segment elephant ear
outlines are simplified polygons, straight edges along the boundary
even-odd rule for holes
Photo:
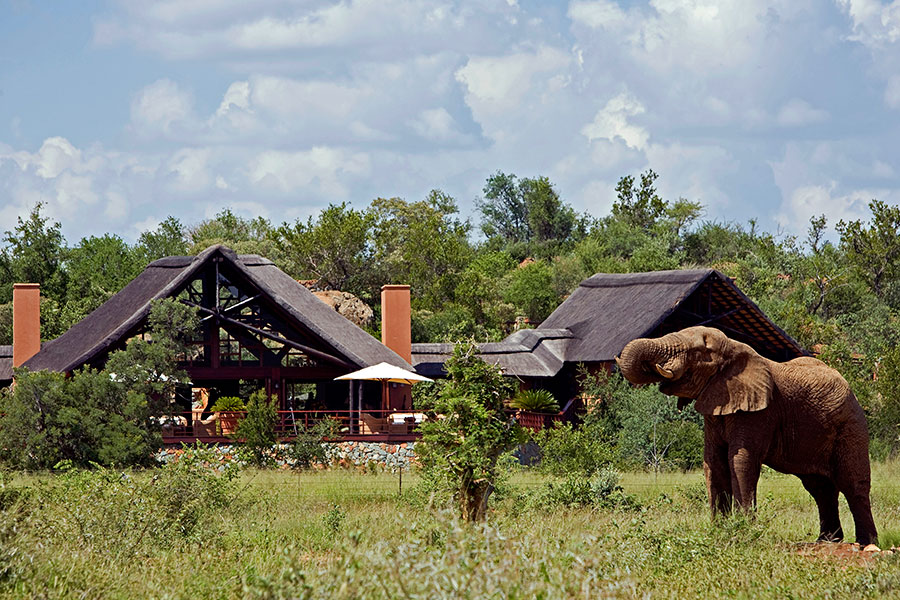
[[[751,412],[763,410],[768,406],[773,390],[774,385],[768,362],[747,345],[732,341],[733,347],[729,349],[727,362],[721,366],[719,370],[711,376],[707,385],[695,402],[695,409],[700,413],[706,415],[727,415],[740,411]]]

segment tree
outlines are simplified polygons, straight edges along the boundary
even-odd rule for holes
[[[498,461],[501,456],[527,439],[523,429],[503,411],[504,402],[514,394],[516,385],[502,375],[498,367],[486,363],[478,357],[474,342],[456,344],[452,355],[445,364],[448,378],[440,386],[437,393],[424,398],[421,407],[438,416],[420,425],[422,437],[416,448],[426,479],[439,490],[447,492],[455,501],[463,518],[470,521],[484,520],[488,499],[494,490],[500,476]]]
[[[188,230],[187,237],[190,244],[189,253],[196,254],[215,244],[224,244],[240,254],[258,254],[268,258],[277,264],[283,264],[276,240],[276,231],[268,220],[260,216],[250,219],[244,218],[234,214],[230,209],[225,208],[212,219],[206,219]]]
[[[42,294],[61,301],[64,295],[67,279],[64,268],[65,242],[59,222],[49,222],[49,218],[42,215],[43,203],[38,203],[32,209],[27,219],[17,218],[17,225],[13,230],[5,232],[3,240],[7,245],[0,252],[0,281],[3,285],[0,289],[0,302],[9,302],[12,298],[12,284],[18,282],[41,284]]]
[[[579,219],[572,207],[563,202],[547,177],[517,179],[515,175],[498,172],[487,180],[484,190],[484,198],[478,200],[477,205],[482,217],[482,231],[490,239],[498,239],[506,248],[526,244],[525,248],[516,254],[529,255],[543,246],[550,246],[544,254],[548,255],[555,251],[557,245],[585,236],[585,218]]]
[[[840,221],[836,227],[840,235],[841,244],[849,259],[857,268],[877,297],[884,298],[887,284],[897,277],[900,258],[900,207],[888,205],[874,198],[869,204],[872,218],[867,227],[859,220],[848,222]]]
[[[399,198],[377,199],[372,202],[374,250],[375,267],[381,283],[409,283],[414,301],[419,308],[438,309],[446,302],[452,300],[459,276],[471,259],[473,252],[468,239],[470,224],[457,218],[458,209],[454,198],[434,189],[423,201],[409,202]]]
[[[483,190],[484,198],[477,201],[477,206],[482,216],[482,230],[488,238],[498,236],[508,243],[524,242],[529,240],[527,205],[520,188],[516,181],[516,175],[499,172],[488,178]]]
[[[247,414],[239,423],[234,437],[243,441],[240,452],[250,463],[258,467],[267,467],[275,461],[272,451],[276,441],[276,427],[278,416],[276,402],[261,389],[251,394],[246,406]]]
[[[169,216],[153,230],[141,233],[136,246],[136,250],[144,266],[157,259],[169,256],[182,256],[188,254],[185,229],[179,219]]]
[[[373,217],[369,212],[353,210],[344,203],[338,205],[331,204],[319,213],[315,220],[311,215],[305,223],[298,219],[292,227],[285,222],[277,231],[277,242],[291,274],[303,278],[317,278],[319,288],[346,291],[359,295],[364,292],[366,280],[372,265],[372,237]]]
[[[612,206],[612,216],[638,229],[648,230],[665,214],[666,204],[658,195],[655,188],[655,182],[659,176],[650,168],[646,173],[640,174],[640,187],[635,187],[634,176],[625,176],[620,179],[616,187],[617,197]]]
[[[559,305],[559,298],[554,291],[553,280],[553,272],[550,266],[542,261],[537,261],[518,268],[508,274],[508,280],[504,294],[504,299],[517,307],[533,323],[540,323]]]
[[[66,301],[71,305],[79,305],[81,308],[68,325],[72,324],[110,298],[140,273],[143,268],[142,259],[136,250],[130,247],[117,235],[104,234],[103,236],[83,238],[78,246],[69,251],[66,263],[69,281],[66,292]]]

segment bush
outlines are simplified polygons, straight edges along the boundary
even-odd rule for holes
[[[503,454],[525,441],[526,435],[516,421],[508,418],[503,408],[504,403],[513,392],[515,384],[505,378],[497,367],[486,363],[478,357],[474,342],[456,344],[452,355],[444,365],[449,377],[439,385],[437,394],[430,398],[420,398],[423,408],[438,416],[418,426],[422,437],[416,448],[427,484],[456,501],[463,519],[471,521],[482,520],[485,516],[488,500],[502,474],[497,462]]]
[[[558,423],[555,427],[544,429],[535,433],[533,437],[540,449],[540,469],[550,474],[558,476],[576,475],[589,477],[598,471],[611,465],[615,457],[615,447],[611,444],[601,426],[595,423],[575,427],[570,423]]]
[[[634,466],[659,470],[670,468],[689,469],[701,465],[703,445],[702,417],[690,406],[679,410],[675,399],[661,393],[656,385],[633,387],[619,373],[609,374],[601,372],[595,374],[581,373],[581,384],[586,396],[591,398],[589,410],[584,419],[585,427],[611,442],[616,447],[619,465],[626,468]]]
[[[570,476],[561,481],[546,483],[531,494],[525,503],[536,508],[551,508],[558,505],[609,508],[617,507],[634,508],[639,506],[636,500],[625,493],[623,489],[619,484],[619,474],[608,467],[597,472],[589,478]]]
[[[287,449],[287,454],[294,469],[308,469],[317,464],[324,464],[327,460],[327,454],[323,442],[327,439],[335,437],[338,433],[340,425],[338,421],[331,419],[322,419],[308,429],[299,423],[297,434],[294,441]]]
[[[274,400],[268,397],[264,390],[260,390],[251,394],[247,406],[247,414],[238,424],[234,437],[243,441],[239,451],[242,458],[254,466],[261,467],[271,466],[276,458],[274,447],[276,440],[276,428],[278,416]]]
[[[155,302],[148,319],[152,342],[137,338],[132,340],[125,349],[111,354],[104,369],[81,368],[68,378],[58,373],[15,370],[16,385],[0,392],[0,461],[14,468],[46,469],[64,459],[82,467],[91,464],[124,466],[150,463],[154,451],[162,442],[156,418],[166,410],[176,382],[183,378],[174,360],[182,346],[185,333],[197,322],[193,310],[171,300]]]
[[[559,405],[551,392],[541,389],[533,390],[522,390],[513,398],[509,401],[509,406],[514,409],[534,412],[555,413],[559,413]]]
[[[234,396],[222,396],[213,405],[210,410],[214,412],[234,412],[245,411],[247,407],[241,398]]]
[[[92,470],[77,469],[69,461],[60,465],[61,474],[56,485],[43,492],[50,494],[49,502],[59,509],[43,515],[48,535],[60,535],[98,551],[114,548],[122,555],[132,553],[144,545],[169,546],[189,540],[198,541],[216,531],[219,513],[233,508],[237,495],[237,467],[229,466],[219,474],[214,453],[202,444],[186,448],[184,453],[152,475],[117,471],[98,466]]]

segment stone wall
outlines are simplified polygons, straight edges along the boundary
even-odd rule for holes
[[[415,442],[395,444],[358,441],[347,441],[343,442],[323,442],[328,460],[328,464],[315,466],[320,469],[337,467],[346,468],[367,468],[371,462],[383,469],[394,472],[400,469],[407,470],[417,463],[414,451]],[[212,446],[223,466],[227,462],[237,461],[235,446],[230,444],[221,444]],[[182,453],[181,446],[166,446],[157,455],[157,460],[164,463],[173,459]],[[279,468],[289,469],[293,466],[292,461],[284,456],[285,452],[279,452],[280,457],[275,461]]]

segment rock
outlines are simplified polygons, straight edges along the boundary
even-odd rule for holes
[[[863,548],[863,552],[881,552],[881,549],[875,544],[869,544]]]
[[[350,293],[333,290],[326,291],[317,291],[312,293],[318,298],[346,318],[358,326],[363,327],[371,325],[372,320],[374,315],[373,310],[357,297]]]

